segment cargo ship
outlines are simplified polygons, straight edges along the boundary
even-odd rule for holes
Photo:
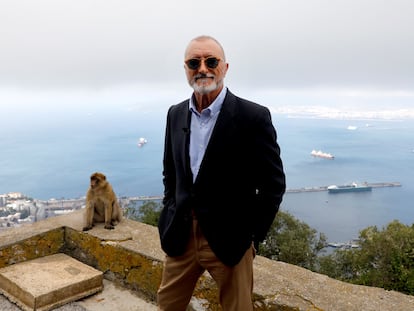
[[[338,185],[332,185],[327,187],[329,193],[335,193],[354,192],[358,192],[371,191],[372,189],[373,188],[366,183],[359,185],[355,182],[347,185],[342,185],[336,186]]]

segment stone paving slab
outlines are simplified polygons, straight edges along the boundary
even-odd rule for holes
[[[103,279],[104,288],[103,291],[79,300],[64,305],[52,310],[55,311],[157,311],[157,306],[153,303],[146,301],[138,296],[135,292],[119,286],[109,280]],[[0,294],[0,311],[22,311],[22,309]]]
[[[87,311],[115,311],[119,310],[126,311],[157,311],[157,306],[153,303],[147,302],[135,294],[131,291],[119,286],[114,283],[104,279],[104,290],[101,292],[76,302],[77,305],[83,307]]]
[[[0,270],[0,292],[23,309],[29,311],[46,311],[93,294],[103,290],[103,273],[64,254],[59,253],[54,255],[47,256],[5,267]]]

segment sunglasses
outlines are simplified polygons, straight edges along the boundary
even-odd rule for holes
[[[185,62],[189,69],[194,70],[198,69],[201,65],[201,63],[202,59],[197,58],[193,58],[186,61]],[[213,69],[217,67],[220,61],[221,60],[215,57],[209,57],[205,59],[204,58],[204,62],[207,67],[211,69]]]

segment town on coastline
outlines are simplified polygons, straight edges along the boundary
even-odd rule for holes
[[[12,192],[5,194],[0,194],[0,230],[12,227],[16,227],[24,224],[31,223],[59,215],[66,214],[85,207],[85,201],[86,197],[82,197],[74,199],[57,199],[41,200],[31,198],[19,192]],[[124,197],[118,198],[122,209],[132,206],[138,206],[147,201],[160,201],[162,197],[156,196],[139,196],[135,197]]]

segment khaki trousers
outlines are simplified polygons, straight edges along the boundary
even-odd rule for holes
[[[208,244],[198,225],[197,220],[193,220],[192,236],[188,245],[186,252],[182,256],[174,257],[166,256],[161,284],[158,293],[158,305],[160,311],[185,311],[191,299],[197,281],[206,269],[210,274],[217,284],[219,292],[219,301],[223,311],[253,311],[252,299],[253,283],[253,260],[255,253],[253,246],[247,250],[244,256],[236,266],[230,267],[223,264],[215,255]]]

